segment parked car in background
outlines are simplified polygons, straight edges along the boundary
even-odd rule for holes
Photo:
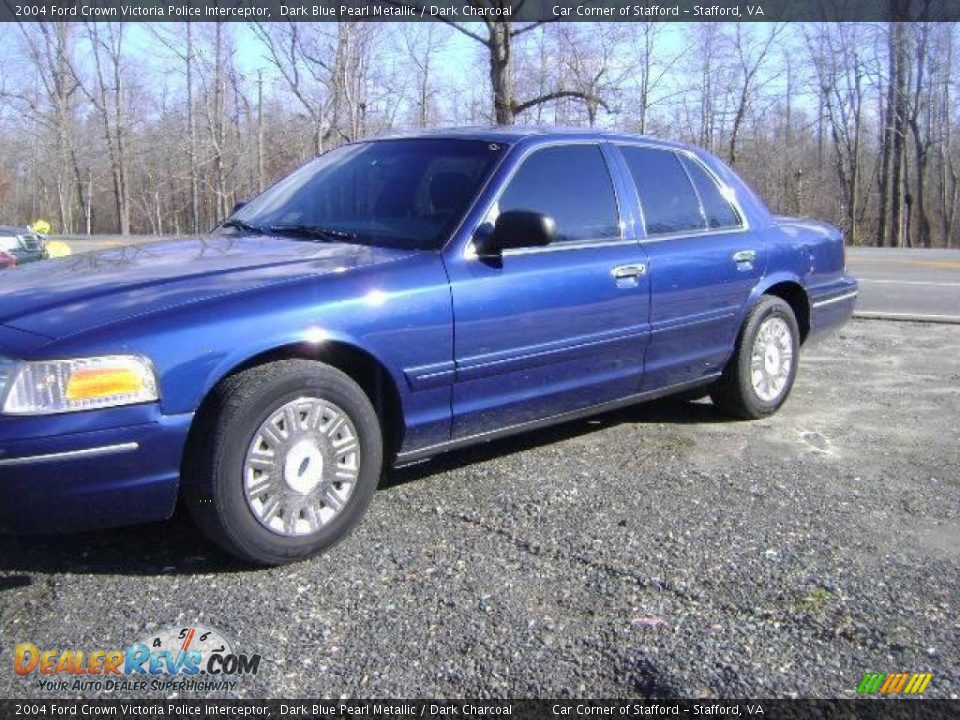
[[[14,257],[19,265],[41,260],[47,257],[43,241],[40,236],[28,229],[0,225],[0,250]]]
[[[12,255],[4,251],[0,250],[0,269],[3,269],[15,267],[17,263],[16,258]]]
[[[210,236],[77,256],[70,262],[21,269],[0,281],[0,469],[4,478],[0,526],[6,529],[77,529],[167,518],[181,495],[200,527],[226,550],[255,563],[276,564],[311,556],[344,536],[360,520],[386,466],[407,464],[467,445],[670,394],[708,393],[720,410],[740,419],[762,418],[780,409],[794,385],[801,346],[815,335],[840,326],[852,315],[858,285],[846,272],[843,234],[825,222],[773,216],[742,180],[716,157],[695,148],[628,134],[502,128],[443,132],[348,143],[305,165],[245,205]]]

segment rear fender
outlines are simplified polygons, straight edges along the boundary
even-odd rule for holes
[[[804,284],[799,276],[793,273],[780,271],[763,277],[753,289],[739,319],[740,326],[742,325],[746,317],[753,308],[768,291],[773,287],[782,283],[792,283],[798,285],[806,291]]]

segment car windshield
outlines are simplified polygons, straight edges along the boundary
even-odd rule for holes
[[[280,234],[308,241],[342,241],[364,244],[427,250],[439,249],[458,222],[503,151],[503,144],[461,139],[397,139],[352,144],[340,147],[309,163],[267,190],[237,211],[219,232],[259,232]]]
[[[22,248],[20,240],[17,236],[0,236],[0,251],[8,251],[21,250]]]

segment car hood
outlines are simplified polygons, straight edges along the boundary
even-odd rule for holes
[[[54,339],[167,308],[273,284],[385,263],[420,252],[338,243],[319,243],[268,236],[208,236],[121,247],[35,263],[4,272],[0,278],[0,324]]]

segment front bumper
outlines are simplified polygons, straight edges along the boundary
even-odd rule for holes
[[[164,416],[156,404],[44,417],[0,417],[0,532],[66,532],[154,521],[171,517],[175,506],[182,457],[193,414]]]

